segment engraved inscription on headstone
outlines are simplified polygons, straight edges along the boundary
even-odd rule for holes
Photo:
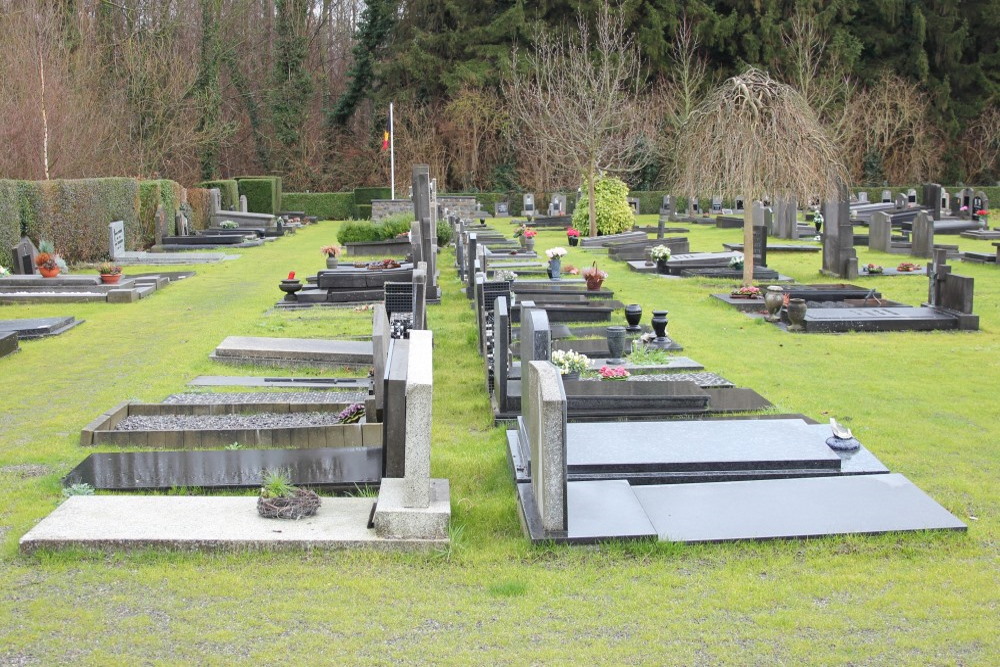
[[[123,221],[115,221],[109,224],[109,253],[112,260],[121,256],[125,251],[125,233]]]

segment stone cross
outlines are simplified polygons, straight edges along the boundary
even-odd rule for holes
[[[410,335],[410,351],[407,368],[406,391],[406,420],[404,494],[403,506],[407,508],[427,508],[430,503],[430,465],[433,388],[433,333],[426,330],[411,330]]]
[[[559,372],[550,361],[531,361],[524,365],[524,390],[522,394],[522,408],[523,416],[519,418],[519,437],[526,437],[530,445],[531,459],[531,483],[542,529],[548,532],[561,532],[567,530],[567,483],[566,442],[567,400]]]
[[[119,220],[109,224],[109,252],[111,260],[113,261],[120,257],[125,251],[125,237],[124,222]]]

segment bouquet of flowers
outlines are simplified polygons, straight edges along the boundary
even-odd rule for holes
[[[912,272],[917,270],[921,268],[921,266],[913,263],[907,262],[901,262],[897,267],[897,271],[902,272]]]
[[[602,281],[608,278],[608,273],[596,267],[596,262],[594,262],[592,266],[583,270],[582,275],[588,282],[595,281]]]
[[[549,249],[545,251],[546,255],[549,260],[559,259],[567,255],[567,250],[562,247],[555,247]]]
[[[760,288],[753,286],[744,286],[732,291],[730,296],[745,298],[760,298],[762,295]]]
[[[515,280],[517,276],[515,272],[507,270],[499,270],[495,271],[493,276],[495,281],[507,281],[507,282]]]
[[[869,274],[883,274],[884,270],[883,266],[874,264],[875,263],[870,263],[866,265],[865,270]]]
[[[589,359],[586,355],[570,350],[568,351],[558,350],[551,353],[551,361],[559,369],[561,374],[578,373],[586,370],[589,366]]]
[[[528,228],[522,233],[526,239],[534,238],[537,234],[537,230],[532,228]]]
[[[741,254],[741,256],[736,256],[731,258],[729,262],[729,268],[736,270],[742,270],[744,267],[744,258]]]
[[[337,415],[338,423],[345,424],[358,423],[365,414],[365,408],[363,403],[353,403],[346,408]]]
[[[9,271],[4,266],[0,265],[0,277],[9,275]]]
[[[630,373],[623,367],[616,367],[602,366],[598,371],[602,379],[602,380],[623,381],[630,377]]]
[[[567,236],[571,238],[578,238],[580,235],[580,231],[572,227],[568,227],[566,231]]]
[[[654,247],[650,251],[650,256],[655,261],[666,261],[670,259],[672,253],[669,247],[661,244]]]
[[[338,257],[342,250],[339,246],[335,245],[329,245],[321,247],[321,253],[328,257]]]

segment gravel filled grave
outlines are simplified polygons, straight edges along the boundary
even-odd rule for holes
[[[703,387],[710,386],[730,387],[734,385],[724,378],[713,373],[670,373],[666,374],[632,374],[626,381],[652,382],[653,381],[691,381]],[[607,381],[598,376],[591,377],[582,377],[581,380],[588,381]]]
[[[254,392],[181,393],[168,396],[162,403],[191,405],[226,404],[280,403],[349,403],[364,402],[368,396],[368,392],[325,390],[300,392],[268,392],[264,391]]]
[[[218,415],[206,415],[202,416],[190,415],[130,416],[122,420],[114,429],[120,431],[195,430],[233,430],[310,427],[336,425],[341,423],[336,413],[307,412],[309,413],[273,413]]]

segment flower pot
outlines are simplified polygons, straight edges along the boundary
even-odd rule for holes
[[[326,265],[327,269],[336,269],[338,266],[339,258],[335,256],[327,256],[326,261]]]
[[[667,316],[669,311],[663,310],[658,310],[653,312],[653,316],[651,322],[657,339],[666,339],[666,330],[668,322]]]
[[[791,298],[788,303],[787,310],[788,318],[790,323],[788,327],[788,331],[804,331],[804,322],[807,310],[807,306],[804,299],[800,298]]]
[[[525,238],[524,246],[527,251],[534,251],[535,241],[534,237],[529,238]]]
[[[554,280],[560,279],[561,269],[561,262],[560,258],[550,259],[549,262],[548,269],[549,277]]]
[[[606,328],[607,340],[610,354],[609,363],[618,364],[622,363],[626,333],[625,327],[619,326],[611,326]]]
[[[667,274],[667,260],[656,260],[656,266],[658,274]]]
[[[279,287],[280,290],[286,293],[285,300],[288,301],[297,301],[296,292],[302,289],[303,286],[299,280],[295,279],[285,279],[280,282]]]
[[[771,322],[775,322],[779,319],[778,314],[783,304],[784,296],[782,287],[778,286],[769,286],[764,297],[765,306],[768,314],[766,319]]]
[[[624,308],[626,320],[628,325],[626,328],[627,331],[634,332],[641,330],[640,323],[643,311],[639,304],[629,304]]]
[[[570,236],[569,238],[568,236],[568,243],[571,247],[575,247],[578,246],[579,242],[579,237],[574,236]]]
[[[601,288],[603,283],[603,279],[598,280],[587,280],[586,285],[588,291],[599,291]]]
[[[526,247],[526,245],[527,239],[522,235],[517,237],[518,239],[519,244],[522,248]]]
[[[562,374],[562,381],[575,380],[580,380],[580,371],[576,371]]]
[[[121,274],[100,274],[101,280],[103,284],[118,284],[121,278]]]
[[[56,267],[56,268],[51,269],[40,267],[39,270],[40,274],[45,278],[53,278],[58,276],[60,272],[60,268]]]

